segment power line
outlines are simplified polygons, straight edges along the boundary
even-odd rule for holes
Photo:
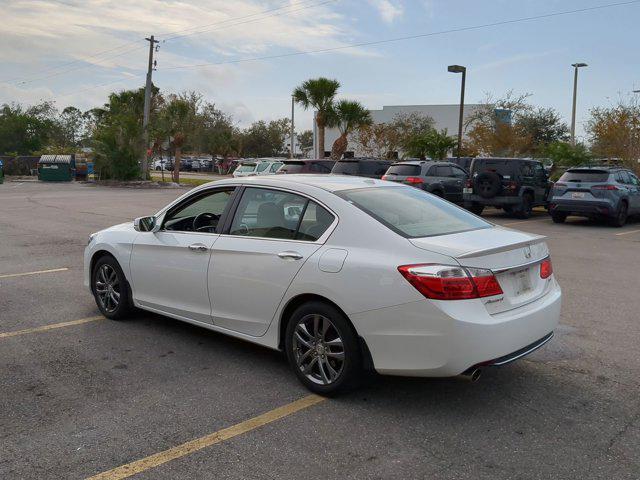
[[[166,67],[163,70],[171,70],[240,63],[283,58],[304,55],[329,52],[347,49],[402,41],[441,35],[482,29],[548,18],[592,11],[608,8],[636,4],[640,3],[640,0],[632,0],[628,1],[613,3],[591,7],[556,12],[483,24],[425,33],[379,40],[313,50],[293,52],[288,53],[216,62]]]

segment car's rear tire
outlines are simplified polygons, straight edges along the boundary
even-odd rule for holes
[[[568,215],[567,213],[561,212],[555,212],[550,214],[553,222],[559,224],[564,223]]]
[[[517,212],[516,216],[521,219],[527,219],[531,217],[533,212],[533,199],[530,194],[523,194],[522,201],[519,209]]]
[[[105,255],[96,261],[91,276],[91,288],[97,305],[103,315],[110,319],[117,320],[122,319],[131,313],[132,309],[129,285],[123,272],[115,258],[109,255]]]
[[[289,364],[298,378],[307,388],[315,393],[328,396],[343,392],[356,387],[363,378],[363,359],[357,335],[347,318],[335,306],[319,301],[310,301],[297,308],[290,317],[286,328],[285,347]]]
[[[617,212],[615,216],[609,219],[609,225],[619,228],[625,225],[628,217],[628,207],[627,202],[621,201]]]

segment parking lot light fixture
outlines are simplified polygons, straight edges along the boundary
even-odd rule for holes
[[[571,133],[571,144],[575,146],[575,134],[576,112],[577,85],[578,73],[578,69],[584,67],[589,66],[585,63],[575,63],[571,65],[574,67],[574,76],[573,97],[572,110]]]
[[[465,92],[466,72],[466,67],[459,65],[448,65],[448,72],[453,73],[462,73],[460,102],[459,115],[458,138],[457,155],[458,160],[461,156],[462,138],[462,134],[464,111],[464,96]]]

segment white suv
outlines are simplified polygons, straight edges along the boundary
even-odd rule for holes
[[[259,176],[266,175],[273,175],[283,164],[282,160],[272,159],[256,159],[255,161],[243,162],[239,165],[233,173],[233,177]]]

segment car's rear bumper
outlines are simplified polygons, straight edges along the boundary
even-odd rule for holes
[[[559,212],[568,214],[592,216],[593,215],[614,215],[617,210],[615,203],[608,199],[586,200],[577,200],[552,198],[550,202],[549,209],[549,213]]]
[[[559,322],[561,302],[561,291],[554,279],[554,287],[544,296],[526,305],[506,312],[490,315],[480,299],[446,302],[419,301],[350,316],[358,333],[366,342],[370,352],[375,370],[382,374],[409,376],[441,377],[458,375],[474,366],[503,364],[521,357],[534,350],[537,343],[544,344]]]
[[[464,194],[463,199],[465,206],[477,205],[494,206],[510,206],[520,204],[522,201],[521,197],[516,195],[510,196],[498,196],[491,198],[484,198],[479,195],[473,194]]]

